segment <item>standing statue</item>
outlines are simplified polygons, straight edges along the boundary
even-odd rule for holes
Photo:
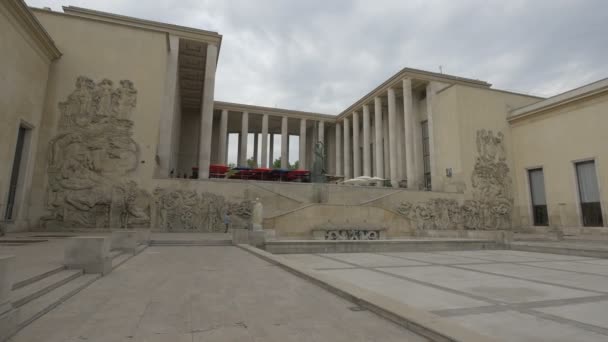
[[[260,198],[256,198],[253,208],[252,223],[252,230],[255,231],[262,231],[263,229],[262,225],[263,221],[263,206],[259,199]]]
[[[323,142],[319,141],[315,145],[315,149],[314,153],[315,157],[311,174],[311,181],[314,183],[326,183],[325,173],[326,175],[325,164],[325,150]]]

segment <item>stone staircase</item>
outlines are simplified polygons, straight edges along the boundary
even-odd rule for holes
[[[18,316],[17,329],[15,332],[20,330],[73,296],[102,276],[99,274],[84,274],[83,270],[77,269],[69,269],[61,266],[46,272],[18,282],[14,284],[11,293],[11,301],[14,308],[18,310]],[[126,253],[116,250],[111,251],[112,263],[112,269],[114,269],[142,251],[148,246],[140,245],[134,254],[130,253]]]

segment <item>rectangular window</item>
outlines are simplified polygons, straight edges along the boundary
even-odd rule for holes
[[[429,132],[428,121],[421,122],[422,134],[423,159],[424,183],[425,190],[432,190],[431,176],[430,155],[430,141]]]
[[[581,206],[581,212],[584,226],[603,226],[603,220],[600,199],[599,189],[594,161],[587,161],[576,163],[576,170],[579,195]]]
[[[528,172],[532,205],[533,218],[533,222],[535,226],[548,226],[548,216],[546,198],[545,190],[543,168],[528,170]]]

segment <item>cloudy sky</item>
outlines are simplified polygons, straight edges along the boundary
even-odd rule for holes
[[[223,35],[223,39],[216,81],[216,99],[220,100],[333,114],[338,113],[404,66],[436,71],[442,66],[443,72],[488,81],[498,88],[545,96],[550,96],[608,76],[608,1],[604,0],[373,0],[161,0],[147,1],[125,0],[25,0],[29,5],[60,10],[62,5],[71,5],[215,31]]]

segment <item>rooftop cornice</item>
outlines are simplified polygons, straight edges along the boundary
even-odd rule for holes
[[[221,47],[222,35],[216,32],[187,27],[148,20],[105,12],[72,6],[63,6],[63,14],[110,23],[159,32],[167,33],[184,38],[216,44]]]
[[[29,7],[25,3],[23,0],[5,0],[3,2],[5,7],[9,12],[22,26],[42,53],[51,61],[55,60],[61,57],[61,52],[56,46],[52,38],[33,14]]]
[[[285,116],[295,118],[314,119],[319,121],[334,122],[336,117],[333,115],[285,109],[279,108],[267,107],[235,103],[219,101],[214,101],[214,109],[225,109],[231,111],[241,112],[246,111],[253,114],[270,114],[278,116]]]
[[[603,79],[563,93],[557,95],[538,102],[515,109],[510,112],[507,119],[510,123],[538,115],[572,103],[581,101],[599,95],[608,93],[608,78]]]
[[[383,93],[390,87],[397,85],[402,79],[407,78],[430,81],[438,81],[453,84],[461,84],[474,87],[487,88],[491,87],[491,84],[484,81],[461,77],[447,74],[437,73],[419,69],[409,68],[405,67],[398,72],[358,100],[339,114],[336,119],[339,120],[357,110],[375,97],[379,96]]]

